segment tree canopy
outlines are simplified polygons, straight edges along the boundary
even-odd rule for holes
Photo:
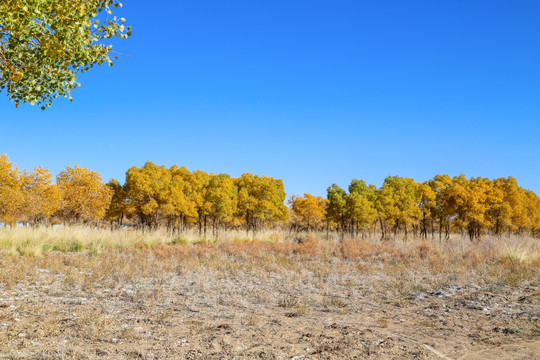
[[[75,167],[68,166],[57,175],[57,186],[62,198],[61,205],[58,215],[62,220],[67,221],[83,222],[94,221],[101,219],[105,216],[107,209],[110,205],[113,194],[113,190],[103,183],[100,174],[85,167],[80,167],[76,165]]]
[[[113,46],[102,41],[113,37],[126,38],[131,35],[131,27],[125,26],[125,19],[113,15],[113,10],[123,6],[118,0],[1,0],[0,5],[0,90],[5,90],[18,107],[20,102],[42,105],[42,109],[51,105],[52,101],[59,96],[70,98],[71,90],[81,85],[77,81],[77,73],[87,71],[95,65],[107,62],[112,67],[113,61],[109,55]]]
[[[294,195],[290,198],[289,203],[291,207],[292,213],[291,219],[295,227],[308,230],[313,229],[322,229],[325,223],[325,219],[326,209],[328,201],[320,196],[314,196],[306,192],[303,197]]]

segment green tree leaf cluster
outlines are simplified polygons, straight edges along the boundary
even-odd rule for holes
[[[50,106],[54,99],[59,96],[71,99],[71,91],[80,85],[77,81],[77,73],[87,71],[95,65],[107,63],[112,67],[114,58],[110,57],[112,45],[105,40],[113,37],[126,38],[131,35],[131,27],[125,25],[125,19],[114,16],[114,10],[123,5],[116,0],[1,0],[0,5],[0,89],[6,91],[18,108],[20,102],[42,105],[42,110]]]
[[[327,189],[327,209],[326,216],[328,223],[341,229],[342,232],[349,231],[353,237],[361,231],[371,228],[377,219],[377,211],[376,207],[377,195],[377,188],[373,185],[368,185],[362,180],[354,179],[351,182],[347,191],[335,184],[334,184]]]

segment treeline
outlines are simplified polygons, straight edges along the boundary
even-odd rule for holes
[[[198,170],[191,172],[185,167],[173,166],[169,168],[148,162],[142,167],[132,167],[126,173],[125,184],[113,179],[106,185],[99,174],[87,168],[69,166],[57,176],[54,184],[50,171],[43,168],[21,171],[4,155],[0,155],[0,221],[7,224],[24,223],[29,225],[59,223],[84,223],[97,224],[107,220],[114,228],[126,225],[143,228],[165,226],[173,232],[196,226],[201,233],[211,229],[216,235],[219,229],[233,227],[256,231],[262,228],[286,222],[289,213],[285,204],[285,192],[282,180],[246,173],[235,179],[229,175],[208,173]]]
[[[410,233],[423,238],[448,235],[455,232],[469,235],[472,240],[484,234],[529,233],[535,236],[540,235],[540,199],[534,192],[521,188],[513,177],[492,180],[482,177],[467,179],[464,175],[453,177],[439,174],[429,181],[417,182],[410,178],[388,176],[381,187],[366,184],[363,180],[353,180],[346,191],[335,184],[328,188],[326,198],[311,195],[291,196],[288,209],[285,205],[286,196],[282,180],[246,173],[236,179],[226,174],[214,174],[175,165],[169,168],[148,162],[143,167],[132,167],[127,171],[124,184],[112,179],[106,185],[99,174],[87,168],[76,166],[68,166],[54,178],[49,170],[39,167],[32,170],[21,171],[4,155],[0,155],[0,222],[7,224],[23,223],[29,225],[63,223],[107,224],[114,228],[125,226],[144,228],[166,227],[171,231],[182,231],[188,228],[197,228],[202,234],[210,230],[215,234],[222,229],[243,229],[255,231],[263,228],[281,226],[296,231],[313,230],[336,231],[353,236],[380,234],[384,238],[400,233],[407,237]]]
[[[284,203],[286,196],[282,180],[245,173],[241,177],[233,178],[229,175],[208,173],[198,170],[191,172],[185,167],[173,166],[169,168],[148,162],[142,167],[132,167],[126,173],[126,182],[122,185],[113,179],[109,184],[114,194],[105,218],[121,225],[127,220],[136,225],[144,227],[166,226],[170,230],[181,231],[190,226],[197,226],[201,234],[211,228],[214,234],[221,228],[237,228],[244,227],[248,230],[256,231],[262,228],[275,225],[287,221],[287,209]]]
[[[535,236],[540,235],[540,198],[534,193],[519,186],[515,178],[511,177],[492,180],[480,177],[468,179],[463,175],[452,177],[445,175],[437,175],[433,179],[420,183],[410,178],[395,176],[387,177],[380,189],[373,185],[368,185],[362,180],[353,180],[347,191],[334,184],[327,189],[327,199],[306,194],[302,197],[293,196],[290,201],[293,214],[291,220],[295,228],[321,230],[330,228],[349,233],[354,236],[377,230],[385,238],[392,234],[403,233],[406,238],[409,232],[424,238],[431,236],[447,237],[452,232],[468,234],[471,239],[479,238],[484,233],[498,234],[507,233],[529,233]]]
[[[0,155],[0,221],[11,226],[17,222],[34,225],[39,224],[49,224],[53,221],[70,222],[95,222],[104,218],[111,201],[113,190],[102,182],[101,176],[97,173],[86,168],[76,167],[68,167],[57,175],[55,183],[49,170],[41,167],[30,170],[21,171],[4,155]]]

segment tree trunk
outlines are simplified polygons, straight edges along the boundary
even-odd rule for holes
[[[443,225],[443,218],[442,215],[439,219],[439,241],[443,240],[442,239]]]
[[[207,215],[204,215],[204,235],[206,239],[207,227]]]
[[[425,240],[427,237],[427,226],[426,213],[424,210],[423,215],[422,228],[420,233],[420,237],[423,237]]]

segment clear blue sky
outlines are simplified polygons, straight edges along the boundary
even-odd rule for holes
[[[243,171],[283,178],[288,194],[308,192],[323,196],[332,182],[346,187],[352,178],[361,178],[380,187],[386,175],[401,175],[424,181],[439,173],[488,177],[515,176],[523,187],[540,192],[540,2],[535,0],[511,1],[448,0],[444,1],[276,0],[214,1],[198,0],[166,1],[154,6],[145,1],[126,1],[119,14],[133,27],[133,37],[115,43],[115,50],[131,56],[119,60],[113,68],[98,68],[80,77],[82,87],[74,92],[72,104],[61,98],[46,111],[25,104],[16,110],[3,92],[0,101],[0,150],[25,169],[42,165],[57,173],[68,164],[86,166],[103,174],[105,181],[113,177],[123,181],[125,172],[132,165],[141,166],[148,160],[169,166],[174,163],[211,172],[224,172],[238,177]]]

